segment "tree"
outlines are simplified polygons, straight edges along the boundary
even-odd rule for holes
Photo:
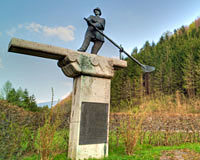
[[[0,99],[3,99],[8,101],[8,102],[23,108],[30,111],[40,111],[39,107],[38,107],[36,102],[35,97],[34,95],[29,96],[28,90],[27,89],[23,90],[21,87],[16,91],[13,87],[12,89],[12,85],[10,81],[7,81],[3,87],[2,91],[0,92],[2,92],[0,96]]]
[[[132,52],[131,54],[133,57],[133,55],[138,53],[138,51],[137,47],[135,47]]]
[[[1,99],[7,99],[8,94],[12,89],[12,85],[10,81],[6,81],[6,82],[3,87],[1,93],[1,97],[0,95]]]
[[[163,34],[157,44],[154,43],[150,44],[147,40],[143,47],[138,51],[135,47],[133,50],[132,55],[142,63],[152,66],[155,66],[156,70],[154,72],[144,75],[139,68],[133,63],[131,63],[129,58],[124,59],[128,62],[128,67],[116,73],[112,80],[111,93],[111,104],[119,105],[121,101],[127,101],[132,98],[140,98],[136,95],[144,95],[144,91],[148,94],[153,94],[157,95],[161,93],[166,94],[174,94],[178,90],[183,94],[190,96],[188,97],[196,96],[200,96],[200,31],[200,18],[197,20],[188,27],[183,25],[181,28],[174,30],[174,34],[167,32]]]
[[[200,96],[200,49],[199,49],[196,55],[195,60],[196,60],[195,63],[194,71],[195,73],[195,81],[196,95],[199,96]]]
[[[6,101],[7,99],[7,101],[16,105],[18,105],[19,99],[19,95],[18,97],[17,93],[14,88],[12,88],[7,95]]]
[[[32,111],[38,111],[38,107],[36,103],[35,96],[33,95],[29,97],[29,110]]]
[[[195,74],[194,67],[195,63],[194,65],[194,60],[193,53],[188,53],[185,58],[185,64],[183,65],[183,69],[184,77],[183,75],[184,83],[183,88],[186,89],[187,94],[189,97],[193,97],[195,93],[195,87],[194,78]]]

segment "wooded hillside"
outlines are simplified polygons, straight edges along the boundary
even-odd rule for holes
[[[132,100],[137,104],[139,99],[144,96],[149,95],[154,96],[163,95],[172,95],[178,91],[179,92],[190,98],[193,97],[200,97],[200,17],[188,26],[182,26],[180,29],[174,30],[174,33],[168,32],[164,33],[160,38],[157,44],[146,41],[143,47],[139,50],[136,48],[133,50],[132,55],[133,56],[144,64],[153,66],[157,67],[155,71],[150,73],[146,73],[142,72],[140,67],[139,67],[133,62],[129,58],[125,58],[128,62],[128,67],[125,69],[116,72],[115,76],[112,81],[111,98],[111,104],[113,108],[127,104]]]

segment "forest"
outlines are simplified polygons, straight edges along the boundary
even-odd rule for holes
[[[44,111],[48,109],[48,106],[45,106],[41,107],[37,106],[36,100],[34,95],[29,95],[29,93],[27,89],[24,89],[24,90],[20,87],[17,89],[15,89],[10,81],[6,81],[6,82],[0,90],[0,100],[4,100],[13,105],[15,105],[28,111],[36,112],[40,112]]]
[[[147,96],[156,97],[159,95],[173,95],[177,92],[189,98],[198,98],[200,95],[200,17],[188,26],[183,26],[179,29],[175,29],[173,33],[168,31],[163,34],[160,38],[157,44],[146,41],[143,47],[138,51],[138,49],[134,48],[131,54],[134,57],[144,64],[156,67],[156,70],[150,73],[146,73],[142,72],[141,68],[129,58],[124,58],[128,63],[128,67],[125,69],[117,71],[112,81],[111,94],[111,105],[114,110],[120,110],[125,104],[130,103],[130,100],[136,100],[132,103],[137,103],[139,98]]]

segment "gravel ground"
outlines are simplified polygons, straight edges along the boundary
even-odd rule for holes
[[[186,149],[182,150],[178,150],[164,151],[162,153],[162,157],[161,155],[160,160],[200,160],[200,154],[190,150]]]
[[[200,131],[200,114],[186,114],[168,113],[155,113],[151,114],[146,114],[144,119],[143,120],[142,125],[142,129],[148,131],[193,131],[195,130],[196,132]],[[126,121],[131,117],[134,119],[135,115],[134,114],[120,113],[112,113],[110,117],[110,129],[115,129],[115,127],[119,126],[121,122]]]

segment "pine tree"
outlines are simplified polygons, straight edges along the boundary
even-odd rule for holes
[[[185,62],[183,66],[183,73],[184,73],[183,77],[184,81],[183,88],[186,89],[187,94],[189,97],[193,97],[195,93],[194,90],[195,92],[195,87],[194,78],[195,74],[194,69],[195,64],[194,63],[194,57],[192,52],[188,53],[187,53],[185,58]]]
[[[1,91],[1,99],[5,99],[6,100],[9,92],[12,90],[12,85],[10,81],[6,81],[6,82],[3,87]]]
[[[154,43],[150,44],[147,40],[143,46],[138,52],[138,48],[134,48],[131,55],[138,59],[141,63],[153,66],[155,66],[156,70],[148,74],[141,72],[141,68],[136,65],[128,58],[124,59],[128,62],[128,68],[122,70],[115,75],[112,81],[112,85],[111,104],[114,99],[115,101],[115,105],[119,105],[121,101],[126,101],[133,98],[137,99],[141,96],[146,95],[143,93],[150,94],[174,94],[178,90],[182,93],[191,97],[195,96],[200,96],[200,31],[200,18],[197,20],[188,27],[187,26],[183,26],[179,29],[174,30],[174,34],[167,32],[163,34],[157,44]],[[114,93],[116,96],[115,98]]]
[[[197,52],[195,60],[196,60],[194,69],[195,75],[195,81],[194,84],[195,82],[196,94],[198,96],[200,96],[200,50],[197,51],[199,52]]]
[[[19,101],[19,97],[16,92],[14,88],[13,88],[8,92],[6,100],[9,102],[14,104],[17,105]]]

